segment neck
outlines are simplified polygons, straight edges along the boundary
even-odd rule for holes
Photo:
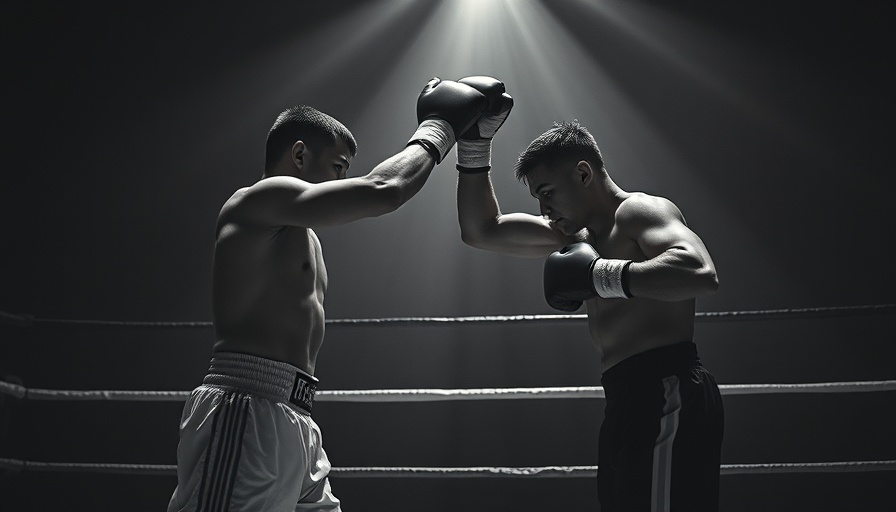
[[[277,176],[286,176],[299,177],[294,166],[287,166],[279,165],[269,169],[265,169],[262,176],[262,179]]]
[[[629,194],[616,185],[605,173],[601,178],[595,181],[590,200],[592,206],[592,210],[587,225],[587,227],[595,237],[600,237],[608,227],[613,226],[617,209],[621,203]]]

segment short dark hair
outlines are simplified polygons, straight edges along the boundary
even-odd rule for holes
[[[314,108],[304,105],[298,105],[285,110],[278,115],[267,136],[265,160],[265,170],[271,169],[282,156],[284,152],[290,150],[295,141],[302,140],[313,146],[325,147],[336,142],[338,136],[348,147],[352,156],[356,156],[357,144],[351,132],[340,122],[334,118]]]
[[[576,120],[569,122],[554,122],[552,128],[545,132],[530,143],[526,150],[521,153],[515,166],[515,173],[518,180],[524,181],[527,175],[536,167],[546,164],[550,165],[557,164],[574,163],[582,160],[586,160],[598,169],[602,169],[604,164],[600,151],[594,138],[587,129]]]

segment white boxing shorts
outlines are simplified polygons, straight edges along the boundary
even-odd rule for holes
[[[180,425],[180,439],[177,451],[177,484],[167,511],[234,512],[340,511],[340,501],[333,496],[327,476],[331,467],[322,445],[320,429],[310,415],[317,380],[296,367],[285,363],[240,353],[216,352],[212,358],[209,371],[200,386],[193,391],[184,408]]]

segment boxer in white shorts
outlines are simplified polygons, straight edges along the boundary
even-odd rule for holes
[[[203,384],[194,390],[185,407],[181,423],[181,440],[178,448],[179,476],[177,498],[185,503],[173,499],[169,510],[219,511],[227,504],[231,510],[305,510],[340,511],[339,500],[332,494],[327,477],[331,466],[322,445],[320,430],[310,415],[317,380],[292,365],[245,354],[218,352],[213,358]]]
[[[327,477],[330,465],[321,446],[320,431],[310,416],[317,356],[324,339],[324,299],[327,288],[327,272],[315,229],[390,213],[416,194],[459,137],[476,124],[489,103],[485,95],[469,85],[435,78],[428,82],[417,99],[417,128],[406,147],[362,177],[345,178],[356,149],[355,139],[341,122],[313,108],[299,105],[281,113],[268,133],[264,174],[258,182],[234,193],[218,214],[213,270],[213,313],[216,338],[210,372],[185,405],[178,451],[178,485],[170,501],[168,511],[238,512],[337,511],[341,505],[331,492]]]

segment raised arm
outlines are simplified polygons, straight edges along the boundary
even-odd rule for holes
[[[294,226],[312,228],[340,225],[363,218],[378,216],[395,210],[416,194],[422,187],[435,165],[441,161],[454,144],[456,138],[475,122],[487,105],[486,97],[474,88],[457,82],[436,79],[430,81],[422,91],[417,102],[418,127],[404,150],[382,162],[366,175],[348,179],[336,179],[314,183],[292,176],[275,176],[264,179],[235,195],[222,212],[240,216],[243,221],[272,226]],[[332,163],[336,169],[341,164],[336,153]],[[319,151],[316,159],[326,158],[327,151]],[[338,178],[338,171],[332,178]]]
[[[708,251],[701,239],[687,227],[685,220],[679,209],[671,202],[663,198],[637,195],[624,202],[620,209],[618,222],[623,231],[630,234],[648,259],[644,261],[631,263],[628,269],[628,286],[632,296],[671,301],[685,300],[717,291],[718,283],[716,269]]]
[[[457,153],[459,177],[457,193],[457,204],[462,240],[470,246],[511,255],[526,257],[544,257],[570,240],[557,230],[543,217],[523,213],[501,214],[490,177],[492,139],[500,127],[507,119],[513,106],[513,99],[505,90],[504,84],[496,79],[484,76],[473,76],[460,79],[460,82],[475,88],[484,94],[488,100],[488,107],[479,120],[459,137]]]
[[[544,217],[523,213],[501,214],[488,172],[475,174],[459,173],[457,196],[458,214],[462,240],[468,245],[482,249],[522,257],[544,257],[571,241],[568,237],[558,230]]]
[[[429,152],[419,145],[413,143],[397,154],[385,160],[364,176],[316,183],[312,183],[290,176],[276,176],[264,179],[233,198],[246,221],[273,226],[293,226],[316,228],[342,225],[359,219],[379,216],[395,210],[416,194],[422,187],[435,165],[435,160]]]

